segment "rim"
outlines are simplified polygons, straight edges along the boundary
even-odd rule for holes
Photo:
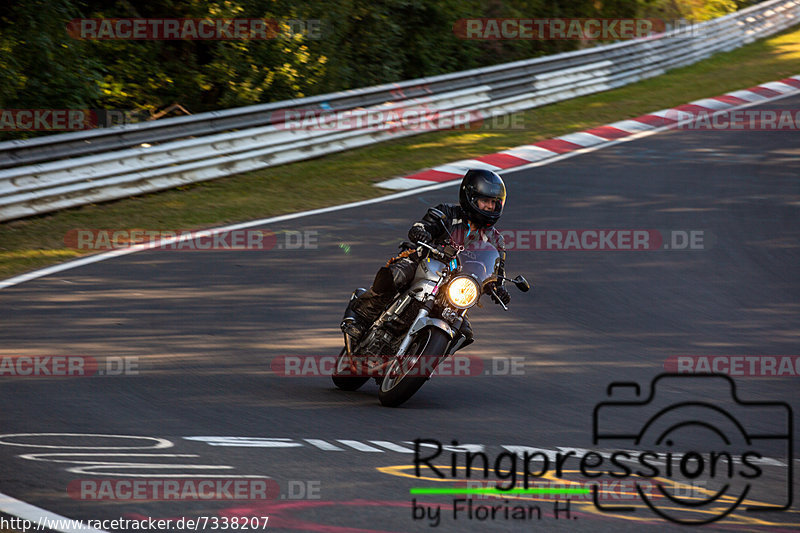
[[[430,341],[432,335],[430,329],[426,329],[426,335],[424,338],[420,336],[415,339],[409,348],[410,353],[400,358],[395,358],[393,362],[387,367],[384,377],[381,383],[380,390],[384,392],[388,392],[404,379],[415,365],[419,359],[421,354],[425,349]]]

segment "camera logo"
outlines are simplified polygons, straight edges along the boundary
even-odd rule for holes
[[[793,496],[793,413],[787,402],[743,401],[737,396],[735,383],[729,376],[720,374],[661,374],[652,380],[649,396],[644,397],[638,384],[633,382],[614,382],[607,387],[608,400],[597,404],[593,413],[593,443],[614,450],[609,457],[612,466],[606,473],[616,479],[631,477],[643,505],[662,518],[682,525],[702,525],[725,518],[740,507],[746,512],[785,511],[791,507]],[[594,490],[593,503],[600,512],[629,513],[637,511],[637,506],[617,506],[602,504]],[[687,493],[683,488],[690,485],[704,489]],[[755,501],[767,496],[771,502]]]

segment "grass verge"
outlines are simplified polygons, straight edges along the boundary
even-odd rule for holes
[[[456,160],[469,158],[644,114],[653,111],[787,77],[800,73],[800,27],[795,27],[780,34],[651,79],[610,91],[553,104],[526,112],[523,118],[524,130],[476,130],[429,133],[305,161],[117,201],[75,208],[0,224],[0,279],[86,254],[66,246],[63,237],[72,228],[174,230],[204,228],[316,208],[379,196],[390,192],[371,186],[375,182]]]

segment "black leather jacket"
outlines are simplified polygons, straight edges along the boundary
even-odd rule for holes
[[[467,239],[472,240],[478,239],[490,243],[498,250],[500,257],[496,271],[498,275],[505,276],[504,266],[506,255],[504,239],[498,230],[494,227],[476,230],[470,230],[469,223],[461,206],[457,204],[440,204],[434,207],[445,215],[447,230],[454,235],[468,235]],[[426,215],[422,220],[415,222],[412,227],[421,226],[427,230],[436,243],[441,243],[449,239],[447,234],[440,225]]]

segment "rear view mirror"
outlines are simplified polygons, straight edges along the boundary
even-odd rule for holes
[[[520,275],[515,278],[512,281],[520,291],[524,292],[528,292],[530,289],[530,283],[522,276]]]

